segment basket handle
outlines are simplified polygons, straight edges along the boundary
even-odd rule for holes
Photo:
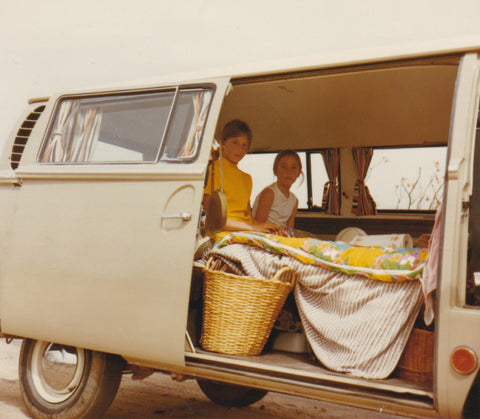
[[[292,284],[292,286],[295,282],[296,277],[295,276],[295,271],[289,267],[286,266],[277,271],[277,272],[272,279],[282,282]],[[225,272],[229,267],[222,263],[221,259],[217,259],[216,260],[214,256],[210,256],[206,263],[205,268],[209,270],[213,270]],[[283,275],[287,279],[280,279]]]
[[[295,282],[295,271],[289,267],[288,268],[287,266],[282,268],[278,271],[277,272],[273,278],[273,280],[281,281],[282,282],[286,282],[293,285]],[[287,280],[285,280],[279,279],[283,276],[287,276]]]
[[[214,257],[212,256],[210,256],[207,261],[205,267],[207,269],[211,269],[212,263],[213,265]]]
[[[215,257],[211,256],[210,256],[205,266],[206,269],[220,271],[224,272],[226,271],[228,267],[224,264],[223,265],[221,259],[215,259]]]

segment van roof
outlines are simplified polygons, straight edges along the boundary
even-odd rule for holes
[[[467,52],[480,51],[480,32],[479,34],[466,37],[434,40],[422,42],[399,44],[378,47],[347,49],[295,58],[290,60],[279,60],[274,62],[250,64],[237,69],[222,69],[222,74],[226,76],[239,77],[246,77],[293,71],[305,71],[330,67],[339,67],[392,61],[463,53]]]
[[[130,81],[133,85],[146,84],[173,83],[219,77],[243,78],[264,75],[302,71],[332,67],[340,67],[419,58],[463,53],[467,52],[480,51],[480,25],[479,32],[475,34],[453,37],[386,44],[382,44],[375,46],[370,46],[366,43],[355,47],[323,50],[319,49],[311,54],[293,57],[284,57],[266,61],[255,60],[238,64],[231,64],[206,68],[200,68],[193,71],[184,72],[166,73],[153,77],[144,78]]]

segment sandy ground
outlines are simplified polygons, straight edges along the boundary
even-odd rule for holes
[[[202,393],[195,381],[189,380],[182,383],[175,382],[167,375],[157,373],[141,381],[134,381],[128,374],[123,377],[119,391],[112,405],[103,419],[163,419],[184,418],[207,419],[241,419],[245,418],[258,419],[304,419],[311,418],[334,419],[344,419],[348,418],[359,419],[369,418],[378,419],[392,419],[401,417],[359,409],[347,407],[290,396],[270,393],[262,400],[247,408],[238,409],[219,406],[209,401]],[[20,419],[29,418],[21,398],[18,382],[18,359],[21,342],[15,341],[8,346],[4,339],[0,339],[0,419]]]

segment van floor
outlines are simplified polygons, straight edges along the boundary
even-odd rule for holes
[[[395,393],[401,398],[405,397],[417,399],[427,402],[433,400],[432,381],[422,382],[409,380],[398,377],[395,372],[389,378],[380,380],[366,379],[332,371],[324,367],[310,354],[300,354],[270,350],[256,356],[234,356],[205,351],[199,347],[195,347],[193,352],[186,352],[186,360],[188,365],[201,366],[205,368],[224,372],[231,371],[240,372],[244,375],[265,376],[279,381],[292,380],[308,386],[319,386],[326,385],[330,387],[347,388],[362,388],[369,393],[373,390],[382,393]]]

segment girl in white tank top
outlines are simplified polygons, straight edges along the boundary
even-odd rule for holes
[[[273,169],[277,181],[263,189],[261,193],[256,197],[253,208],[253,216],[257,222],[264,222],[268,221],[276,224],[286,230],[293,229],[295,217],[298,206],[298,199],[290,190],[291,187],[303,171],[301,161],[297,153],[292,150],[285,150],[277,154],[274,162]]]

